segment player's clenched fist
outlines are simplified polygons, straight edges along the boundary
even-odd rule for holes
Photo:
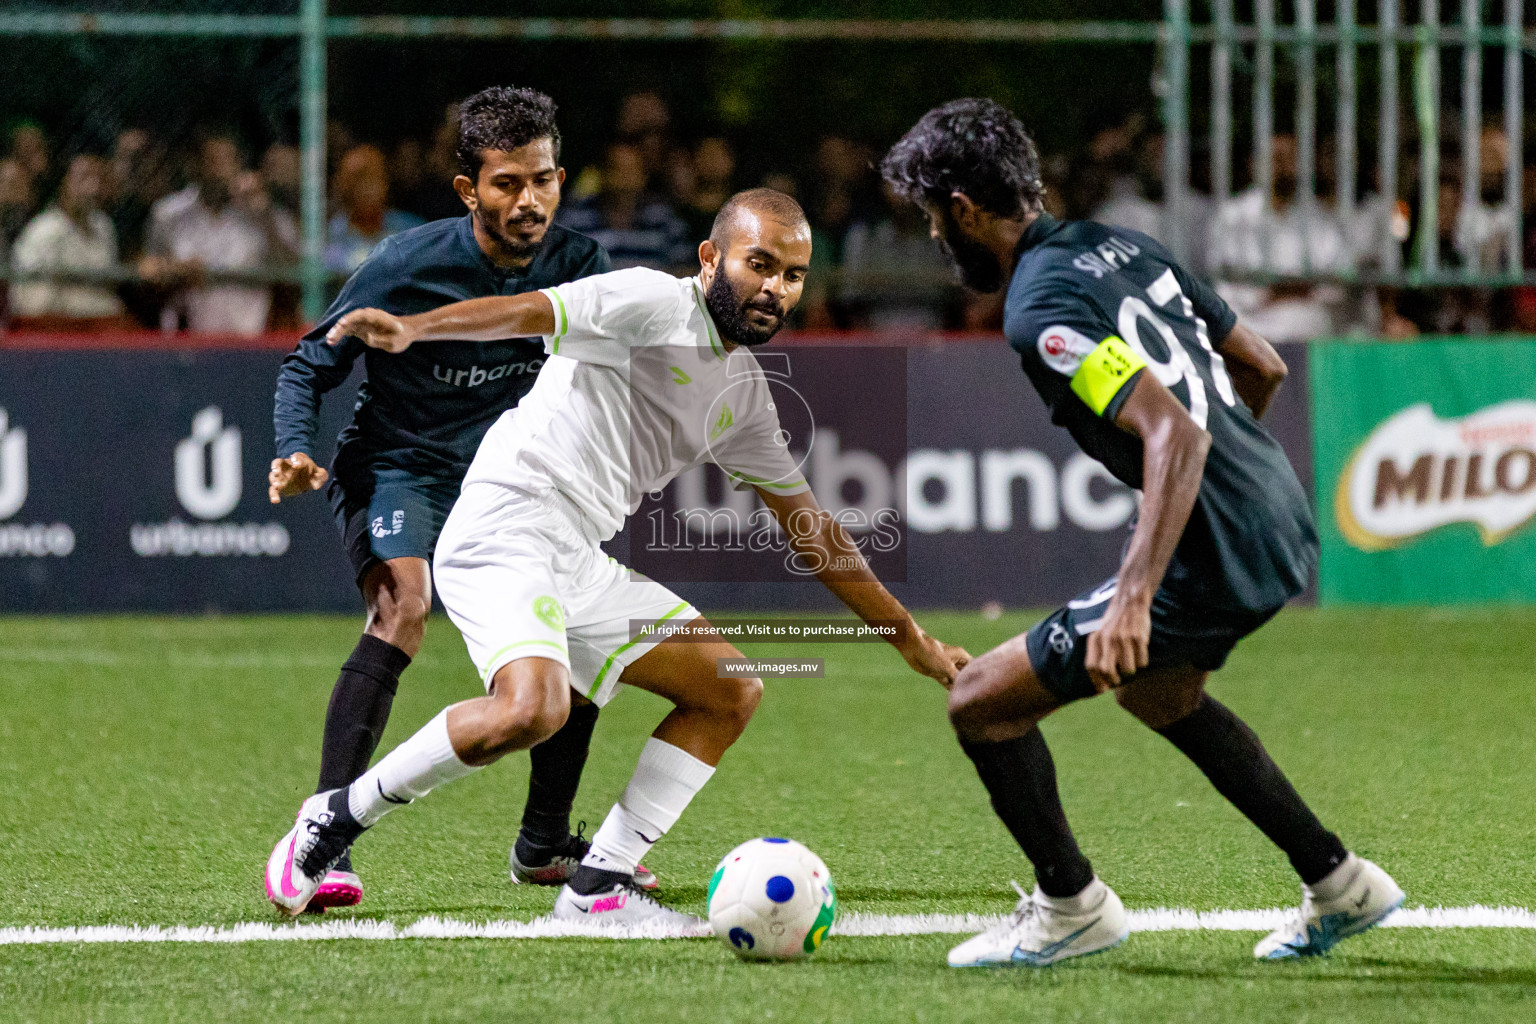
[[[1127,677],[1148,666],[1151,625],[1148,603],[1120,602],[1117,596],[1109,605],[1101,627],[1089,636],[1085,662],[1086,671],[1097,691],[1101,693],[1121,685]]]
[[[301,452],[284,459],[273,459],[269,473],[269,501],[276,505],[282,498],[320,489],[328,480],[328,471],[314,463],[310,456]]]
[[[397,354],[406,350],[416,339],[414,333],[407,325],[404,319],[377,309],[363,308],[349,312],[339,319],[326,334],[326,340],[329,345],[335,346],[348,336],[356,337],[370,347]]]
[[[952,685],[959,672],[971,659],[969,653],[962,648],[942,642],[919,630],[916,636],[909,638],[908,642],[899,648],[905,660],[916,671],[937,680],[947,689]]]

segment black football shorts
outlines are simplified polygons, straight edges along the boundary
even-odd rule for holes
[[[1148,670],[1187,664],[1205,672],[1219,669],[1236,643],[1259,628],[1277,613],[1279,607],[1260,611],[1221,609],[1198,605],[1161,588],[1153,595]],[[1035,625],[1025,637],[1031,665],[1043,685],[1065,703],[1096,694],[1085,667],[1088,637],[1099,628],[1118,584],[1114,577],[1095,589],[1076,598]]]

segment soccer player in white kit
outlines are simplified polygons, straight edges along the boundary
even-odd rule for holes
[[[664,907],[634,886],[635,865],[677,819],[754,714],[763,686],[757,678],[717,678],[718,659],[741,657],[685,599],[621,566],[600,549],[642,500],[686,469],[713,461],[741,486],[752,486],[821,581],[865,621],[896,620],[905,626],[895,646],[911,667],[948,685],[970,656],[925,634],[871,572],[846,534],[818,505],[787,447],[765,378],[749,349],[770,339],[799,298],[811,255],[810,228],[793,198],[764,188],[734,195],[699,248],[701,273],[690,280],[636,267],[520,295],[470,300],[406,318],[366,309],[347,314],[331,331],[333,342],[349,335],[391,352],[438,339],[483,341],[540,334],[551,357],[529,394],[490,428],[439,539],[433,571],[440,594],[487,686],[488,695],[448,707],[347,788],[311,796],[266,863],[267,894],[281,912],[300,914],[332,863],[384,814],[505,755],[540,743],[563,724],[574,699],[605,704],[623,683],[651,691],[675,704],[646,745],[628,787],[593,838],[590,851],[555,903],[556,918],[691,927],[702,922]],[[632,620],[688,625],[688,639],[631,633]]]

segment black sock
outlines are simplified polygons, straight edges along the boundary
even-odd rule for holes
[[[412,659],[400,649],[372,635],[364,634],[342,668],[330,699],[324,727],[320,775],[317,792],[348,786],[367,769],[386,726],[400,675]]]
[[[1310,885],[1328,875],[1348,854],[1338,836],[1324,828],[1265,750],[1255,733],[1230,710],[1206,693],[1193,713],[1159,732],[1199,767],[1219,792],[1286,853],[1303,882]]]
[[[1040,889],[1050,897],[1071,897],[1081,892],[1093,879],[1092,867],[1077,845],[1059,799],[1054,764],[1042,735],[1036,727],[1021,738],[996,742],[961,741],[962,750],[970,757],[991,797],[992,806],[1034,866]]]
[[[350,809],[349,796],[345,790],[338,790],[329,800],[327,806],[332,813],[330,827],[339,831],[344,835],[349,843],[355,840],[366,829],[354,817]]]
[[[618,884],[627,884],[633,882],[633,876],[618,872],[610,871],[586,865],[580,865],[569,883],[573,891],[580,895],[589,895],[609,889]]]
[[[599,710],[595,704],[582,704],[571,708],[567,722],[555,734],[530,749],[531,768],[528,793],[518,841],[520,849],[563,846],[570,833],[570,816],[588,753]]]

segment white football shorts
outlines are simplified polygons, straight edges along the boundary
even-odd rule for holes
[[[486,686],[502,666],[520,658],[534,656],[559,661],[569,669],[572,689],[600,706],[612,699],[624,669],[656,646],[665,635],[632,639],[632,619],[684,624],[700,615],[693,606],[662,585],[633,573],[602,551],[581,515],[565,505],[559,495],[534,495],[488,482],[467,483],[449,515],[436,546],[433,569],[436,588]]]

